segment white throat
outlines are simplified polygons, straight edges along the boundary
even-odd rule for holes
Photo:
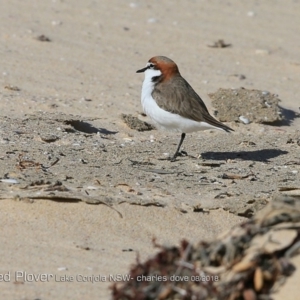
[[[153,77],[156,77],[161,75],[162,74],[160,70],[148,69],[144,72],[145,74],[145,78],[143,82],[142,89],[142,95],[141,99],[143,107],[144,107],[145,98],[151,97],[154,88],[154,84],[155,84],[152,80]]]

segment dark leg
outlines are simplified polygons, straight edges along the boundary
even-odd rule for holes
[[[174,155],[171,159],[171,162],[174,162],[175,161],[177,156],[178,156],[180,148],[185,138],[186,134],[184,133],[183,133],[181,134],[181,138],[178,146],[176,151]]]

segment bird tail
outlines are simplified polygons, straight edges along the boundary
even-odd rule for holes
[[[227,132],[235,131],[233,129],[219,121],[214,118],[210,115],[209,114],[204,116],[203,116],[206,122],[211,125]]]

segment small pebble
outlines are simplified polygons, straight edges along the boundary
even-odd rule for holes
[[[134,3],[132,2],[128,5],[132,8],[136,8],[137,7],[137,3]]]
[[[155,141],[155,137],[152,135],[150,135],[150,142],[154,142]]]
[[[239,119],[242,123],[247,124],[251,123],[250,122],[249,119],[243,116],[240,116]]]
[[[124,138],[122,139],[126,142],[132,142],[132,139],[128,138]]]
[[[150,18],[146,21],[149,23],[156,23],[157,21],[158,20],[154,18]]]
[[[266,101],[265,100],[265,104],[267,107],[271,107],[271,105]]]
[[[86,189],[93,190],[97,190],[98,188],[94,186],[87,186]]]
[[[59,139],[60,138],[55,135],[51,134],[42,134],[40,137],[42,141],[49,143],[55,142],[55,141]]]
[[[256,49],[255,52],[255,54],[262,55],[268,55],[269,53],[269,51],[265,49]]]
[[[62,21],[54,20],[50,23],[54,26],[61,25],[62,23]]]
[[[1,182],[6,183],[16,184],[19,183],[17,180],[13,179],[0,179]]]

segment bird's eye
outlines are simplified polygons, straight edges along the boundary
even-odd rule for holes
[[[155,66],[153,64],[149,64],[149,68],[153,68]]]

